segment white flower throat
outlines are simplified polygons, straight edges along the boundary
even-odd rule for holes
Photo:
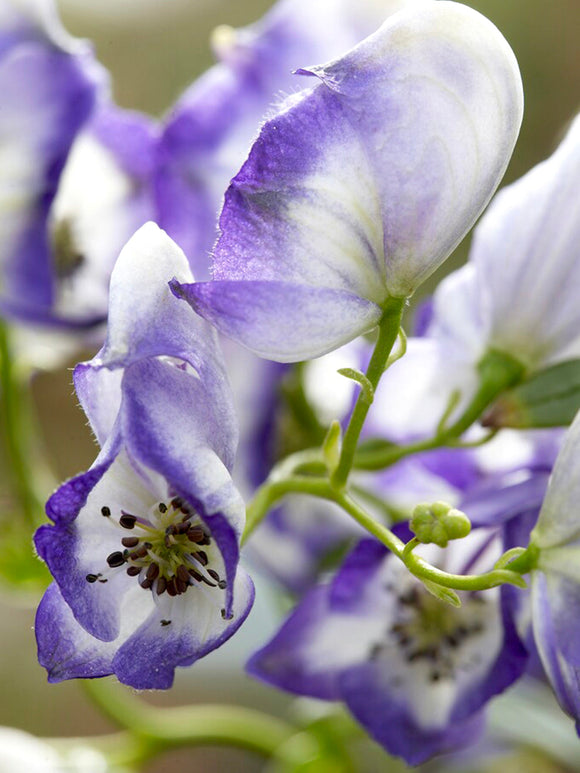
[[[137,578],[140,585],[144,590],[150,589],[158,596],[166,592],[170,596],[177,596],[186,592],[190,586],[198,584],[225,589],[226,583],[215,570],[209,567],[210,559],[204,547],[213,545],[210,532],[194,510],[179,497],[173,497],[168,504],[160,502],[151,508],[146,518],[121,510],[118,522],[114,518],[110,508],[106,505],[101,508],[101,515],[131,534],[121,538],[121,549],[110,553],[106,559],[109,570],[85,575],[88,583],[106,582],[111,571],[124,567],[128,576]]]

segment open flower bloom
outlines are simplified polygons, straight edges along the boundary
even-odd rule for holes
[[[156,184],[158,196],[159,223],[188,255],[198,279],[209,278],[209,252],[215,240],[218,214],[226,187],[243,163],[261,124],[283,97],[304,88],[305,83],[292,72],[306,63],[326,61],[345,52],[380,26],[388,15],[419,0],[281,0],[257,23],[239,30],[221,26],[214,32],[213,49],[221,61],[190,86],[170,112],[161,138]]]
[[[184,287],[174,283],[174,290],[221,330],[264,357],[286,362],[316,357],[375,327],[390,297],[406,298],[448,255],[476,220],[501,179],[517,136],[522,116],[521,80],[513,53],[500,33],[488,20],[464,5],[443,1],[418,3],[391,16],[379,30],[342,57],[327,64],[298,71],[321,81],[314,88],[289,98],[275,117],[265,123],[248,159],[228,189],[220,220],[221,235],[214,251],[213,281]]]
[[[531,535],[531,543],[539,552],[534,569],[531,574],[532,588],[532,614],[534,635],[543,665],[553,688],[564,710],[576,719],[578,729],[580,721],[580,523],[578,507],[580,492],[580,473],[578,465],[580,457],[580,414],[571,426],[555,465],[538,521]]]
[[[0,312],[10,314],[39,316],[51,306],[53,299],[53,279],[47,223],[48,214],[57,189],[59,177],[74,139],[91,114],[99,94],[106,87],[104,73],[94,60],[89,45],[70,38],[59,24],[52,1],[22,3],[6,0],[0,13],[0,90],[2,94],[2,110],[0,116],[1,163],[0,168]]]
[[[251,674],[292,692],[328,700],[343,700],[358,721],[391,753],[402,756],[409,764],[417,764],[435,754],[459,748],[472,742],[482,726],[481,710],[488,699],[504,689],[521,675],[527,657],[508,615],[503,610],[498,589],[479,594],[463,594],[462,608],[449,607],[429,594],[404,566],[376,541],[366,539],[358,545],[330,584],[313,589],[301,602],[272,641],[252,657],[248,667]],[[449,562],[446,567],[465,568],[472,559],[489,561],[489,534],[481,530],[447,549],[442,560]],[[430,559],[443,553],[433,548],[423,552]]]
[[[239,565],[239,539],[245,519],[244,504],[230,477],[237,439],[237,429],[227,382],[214,331],[183,304],[173,299],[166,280],[177,271],[182,278],[192,277],[185,256],[170,239],[151,222],[140,229],[123,250],[112,274],[108,338],[102,350],[91,362],[76,367],[74,384],[102,450],[90,470],[63,484],[48,501],[47,512],[55,525],[40,527],[35,539],[38,552],[48,565],[56,581],[44,597],[37,614],[36,628],[40,662],[48,669],[50,681],[115,673],[121,681],[138,688],[169,688],[176,666],[189,665],[230,637],[244,620],[253,601],[253,585]]]

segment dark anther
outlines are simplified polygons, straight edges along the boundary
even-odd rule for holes
[[[202,581],[207,585],[211,587],[216,587],[216,584],[212,582],[204,576],[201,577]]]
[[[189,573],[187,569],[184,565],[179,565],[176,570],[176,576],[185,583],[188,584],[189,580]]]
[[[162,627],[165,627],[171,624],[171,620],[162,619],[160,622]]]
[[[99,579],[99,575],[95,574],[87,574],[85,580],[90,583],[94,583]]]
[[[205,567],[208,563],[208,557],[206,552],[202,551],[199,551],[193,554],[196,559]]]
[[[124,537],[121,541],[122,545],[127,548],[132,548],[136,547],[139,543],[139,538],[137,537]]]
[[[102,584],[104,584],[108,582],[108,579],[106,578],[99,577],[98,582]]]
[[[140,581],[140,585],[143,589],[147,589],[151,588],[152,584],[153,584],[151,580],[146,577],[144,579]]]
[[[144,558],[147,554],[148,549],[146,545],[150,543],[146,543],[142,545],[137,549],[132,552],[127,556],[131,559],[136,560]]]
[[[222,619],[226,620],[230,620],[234,617],[233,613],[230,613],[230,615],[227,615],[226,610],[223,608],[222,607],[221,612]]]
[[[167,507],[165,503],[161,502],[158,506],[159,511],[163,514],[166,513],[168,508]]]
[[[168,582],[167,580],[167,585],[166,589],[168,594],[173,597],[177,595],[177,589],[175,583],[175,578],[171,578]]]
[[[175,538],[172,533],[166,533],[164,540],[164,543],[167,548],[171,548],[172,545],[176,544],[176,542]]]
[[[159,573],[159,566],[155,563],[151,563],[148,568],[146,574],[147,579],[152,582],[158,577]]]
[[[227,582],[224,580],[220,580],[218,583],[218,587],[222,590],[226,589],[227,587]]]
[[[430,681],[432,682],[436,682],[440,680],[441,676],[441,674],[437,671],[433,671],[430,675]]]
[[[188,572],[190,576],[197,580],[199,582],[203,581],[203,577],[199,572],[192,568],[189,568]]]
[[[418,603],[419,599],[419,594],[416,588],[412,588],[406,593],[398,598],[399,603],[405,605],[414,606]]]
[[[166,591],[167,587],[167,581],[165,577],[160,577],[157,579],[157,583],[156,590],[157,594],[160,595]]]
[[[122,527],[126,529],[133,529],[137,520],[135,516],[128,514],[124,513],[120,518],[119,522]]]
[[[214,570],[212,569],[208,569],[207,571],[210,576],[217,582],[221,581],[220,580],[219,574]]]
[[[181,522],[174,527],[175,529],[175,533],[179,535],[187,533],[189,529],[189,523],[187,522]]]
[[[183,581],[178,577],[174,577],[175,585],[178,594],[182,594],[186,591],[188,587],[188,583]]]
[[[125,557],[120,551],[116,551],[112,553],[107,557],[107,563],[111,568],[115,568],[120,566],[125,563]]]
[[[187,534],[188,540],[192,542],[198,543],[205,538],[205,534],[201,526],[197,525],[188,528]]]
[[[139,575],[141,571],[140,567],[133,566],[129,566],[126,571],[126,573],[130,576],[135,576]]]
[[[106,517],[110,517],[111,513],[111,511],[109,507],[107,506],[103,506],[101,509],[101,514]]]
[[[171,502],[171,506],[176,510],[180,510],[183,504],[183,502],[179,497],[175,497]]]

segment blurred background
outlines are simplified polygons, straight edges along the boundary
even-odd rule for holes
[[[60,11],[70,33],[93,40],[98,58],[112,73],[115,99],[120,105],[161,116],[189,83],[213,63],[208,36],[217,24],[243,25],[258,19],[271,4],[265,0],[59,0]],[[506,178],[509,183],[551,152],[563,134],[567,124],[580,106],[579,0],[473,0],[467,3],[489,17],[507,37],[519,61],[527,100],[521,136]],[[16,726],[39,735],[87,735],[113,729],[89,703],[78,684],[47,685],[44,671],[36,664],[34,637],[32,631],[34,609],[28,598],[4,595],[0,600],[0,636],[3,656],[0,660],[0,724]],[[290,699],[243,676],[243,662],[251,650],[264,641],[276,625],[267,588],[260,585],[257,604],[248,622],[233,640],[193,668],[179,674],[173,692],[151,695],[150,701],[161,704],[232,701],[284,713]],[[95,448],[72,392],[70,370],[63,369],[58,373],[37,376],[34,390],[46,448],[59,480],[85,469],[93,460]],[[166,771],[260,771],[263,763],[248,753],[212,749],[181,752],[161,759],[149,768],[150,773]],[[499,769],[541,773],[566,770],[564,766],[536,757],[506,758]],[[381,752],[368,750],[366,770],[404,770],[404,766],[390,764]],[[445,274],[465,259],[468,242],[444,266]],[[443,274],[440,270],[424,292],[430,291]]]

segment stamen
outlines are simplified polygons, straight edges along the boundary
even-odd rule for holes
[[[136,516],[125,513],[120,517],[119,522],[122,527],[126,529],[133,529],[137,520]]]
[[[129,548],[133,548],[137,546],[138,545],[140,541],[138,537],[124,537],[126,538],[122,538],[121,542],[124,547]]]
[[[124,555],[119,551],[115,551],[108,556],[106,560],[109,567],[114,568],[118,567],[124,564],[126,559]]]
[[[160,513],[164,514],[166,513],[168,509],[166,504],[162,502],[158,504],[158,511],[159,509]]]
[[[110,517],[111,515],[111,511],[109,507],[107,506],[103,506],[101,509],[101,514],[105,517]]]
[[[171,624],[171,620],[162,619],[160,622],[161,626],[164,627],[165,627]]]
[[[91,584],[96,582],[99,579],[100,575],[98,574],[87,574],[85,578],[87,582],[92,583]]]
[[[133,566],[129,566],[126,571],[127,575],[131,576],[135,576],[139,575],[141,571],[141,567]]]

